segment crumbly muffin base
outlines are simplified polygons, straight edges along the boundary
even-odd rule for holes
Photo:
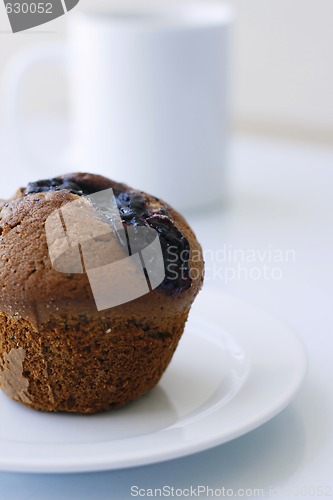
[[[54,318],[41,325],[37,331],[28,321],[17,316],[10,316],[0,312],[0,386],[9,397],[37,410],[52,412],[94,413],[120,407],[142,396],[157,384],[168,365],[182,335],[189,311],[188,309],[168,316],[98,317],[93,318],[82,315],[78,317]]]

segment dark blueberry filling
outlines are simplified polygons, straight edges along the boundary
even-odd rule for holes
[[[191,285],[191,281],[189,265],[190,251],[189,242],[185,237],[176,227],[170,218],[166,215],[162,215],[157,213],[150,216],[146,219],[146,223],[152,228],[156,230],[159,236],[165,267],[165,279],[161,285],[164,290],[169,291],[175,291],[175,288],[181,291],[188,289]]]
[[[176,227],[166,210],[162,207],[158,212],[153,213],[148,209],[146,201],[142,195],[133,192],[119,191],[114,188],[114,192],[117,204],[123,222],[136,226],[147,226],[156,230],[159,236],[165,267],[165,278],[159,288],[163,289],[166,292],[180,292],[188,289],[191,285],[190,270],[189,266],[190,248],[188,240],[185,237]],[[139,243],[136,248],[143,248],[144,245]],[[150,244],[148,232],[146,244]]]
[[[148,215],[145,198],[142,195],[128,192],[118,192],[114,190],[116,200],[120,215],[123,221],[128,224],[136,224],[140,225]]]
[[[24,191],[26,195],[30,194],[37,193],[52,191],[59,191],[65,189],[75,194],[81,195],[85,194],[81,188],[76,183],[71,180],[56,178],[51,179],[47,179],[29,183]]]
[[[28,194],[60,190],[65,189],[80,196],[87,195],[112,187],[121,218],[124,224],[134,226],[145,226],[156,230],[159,236],[165,267],[165,278],[158,288],[167,293],[179,293],[191,287],[191,281],[189,264],[190,250],[189,242],[177,228],[170,218],[166,209],[160,208],[158,212],[151,212],[147,206],[146,199],[142,195],[135,192],[127,191],[124,185],[111,182],[108,186],[103,180],[103,184],[69,175],[63,178],[55,178],[29,183],[23,193]],[[144,244],[150,244],[149,232],[147,232],[147,241],[138,241],[138,248],[143,248]],[[138,239],[142,237],[142,233],[138,233]]]

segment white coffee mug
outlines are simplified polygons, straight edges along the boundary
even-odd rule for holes
[[[227,156],[229,111],[228,94],[228,44],[231,13],[228,7],[218,2],[204,1],[165,5],[161,7],[142,7],[138,10],[81,11],[77,9],[68,16],[68,42],[64,48],[46,47],[32,50],[23,58],[24,64],[16,70],[14,81],[12,77],[9,100],[14,108],[18,100],[18,90],[26,73],[43,61],[68,61],[71,145],[60,163],[57,158],[57,168],[62,172],[76,170],[99,173],[162,197],[177,208],[192,208],[223,199]],[[52,160],[44,158],[45,172]],[[11,116],[16,117],[18,111],[11,109]]]

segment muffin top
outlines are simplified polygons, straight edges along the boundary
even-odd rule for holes
[[[29,183],[27,187],[19,189],[12,198],[2,203],[0,214],[0,280],[0,310],[7,314],[19,316],[30,321],[33,327],[61,316],[102,315],[133,315],[147,314],[148,305],[152,315],[166,315],[189,307],[203,284],[203,262],[201,248],[194,234],[182,216],[166,203],[155,197],[95,174],[74,173],[54,178]],[[51,257],[50,235],[46,232],[47,222],[70,202],[76,202],[85,232],[85,244],[89,246],[88,234],[99,244],[93,258],[100,259],[100,266],[106,264],[105,255],[111,251],[113,260],[120,260],[125,257],[128,246],[128,234],[133,234],[133,241],[136,246],[145,246],[152,241],[152,234],[158,235],[164,263],[164,277],[157,287],[140,297],[108,309],[98,310],[91,288],[86,269],[77,269],[72,265],[59,271]],[[109,207],[94,203],[94,196],[111,188],[113,192],[118,218],[126,232],[118,231],[112,239],[105,237],[113,223],[110,217]],[[134,286],[135,271],[129,276],[123,276],[124,286]]]

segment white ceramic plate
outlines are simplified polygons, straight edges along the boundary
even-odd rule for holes
[[[301,341],[289,327],[265,313],[255,309],[233,298],[211,290],[203,290],[194,304],[187,327],[175,356],[159,385],[144,398],[118,411],[94,416],[82,416],[59,414],[46,414],[34,411],[10,400],[1,392],[0,399],[0,469],[16,471],[49,472],[91,471],[122,468],[152,463],[183,456],[221,444],[237,437],[259,426],[273,417],[290,402],[301,383],[306,369],[306,354]]]

